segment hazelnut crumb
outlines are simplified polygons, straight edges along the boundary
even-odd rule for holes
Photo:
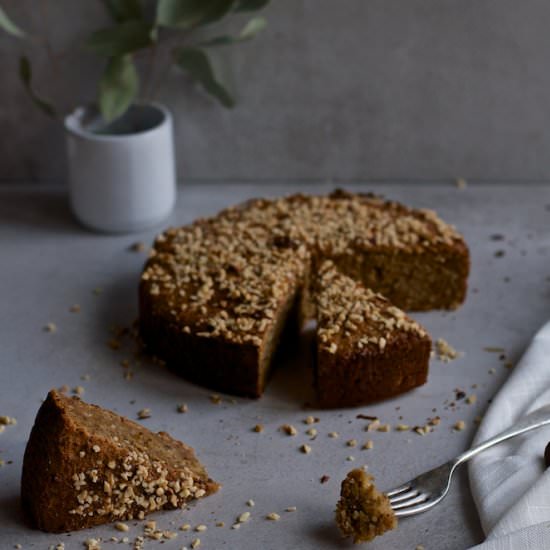
[[[388,432],[391,430],[391,426],[388,424],[383,424],[379,426],[378,425],[377,431],[382,432]]]
[[[294,436],[298,433],[295,427],[286,423],[279,428],[283,431],[288,435],[290,436]]]
[[[395,427],[396,431],[406,431],[410,430],[410,426],[409,426],[405,424],[399,424]]]
[[[117,522],[116,524],[115,522],[115,529],[122,532],[128,532],[129,530],[129,528],[127,524],[121,522]]]
[[[218,405],[222,400],[221,396],[217,394],[213,394],[209,396],[211,403]]]
[[[179,406],[178,404],[177,411],[179,413],[185,413],[188,411],[188,407],[187,404],[180,404]]]
[[[381,425],[379,420],[377,419],[375,419],[367,424],[365,431],[371,432],[372,431],[377,431],[380,426]]]
[[[272,521],[277,521],[280,519],[280,515],[274,512],[272,512],[266,515],[266,519]]]
[[[250,512],[244,512],[238,516],[237,521],[239,523],[243,523],[247,522],[250,518]]]
[[[317,434],[318,433],[316,429],[315,428],[311,428],[307,430],[306,433],[308,436],[315,437]]]
[[[74,387],[72,391],[73,391],[74,394],[79,395],[83,395],[85,390],[84,391],[84,387],[79,385],[79,386]]]
[[[328,432],[328,437],[333,438],[338,438],[340,433],[332,431],[334,432]]]
[[[354,461],[355,461],[355,457],[353,456],[348,456],[346,459],[346,460],[351,462]]]
[[[309,425],[312,424],[319,422],[320,419],[316,417],[314,417],[310,415],[311,416],[307,416],[304,420],[304,423]]]
[[[323,484],[329,481],[330,480],[330,476],[325,474],[326,475],[322,475],[320,479],[320,483]]]
[[[374,445],[373,441],[372,440],[368,440],[363,444],[362,449],[364,450],[368,450],[373,449]]]
[[[151,417],[151,410],[148,408],[144,408],[137,412],[138,419],[146,419]]]
[[[43,328],[44,331],[46,332],[53,333],[57,331],[57,327],[55,323],[51,322],[48,322]]]
[[[236,524],[233,524],[231,528],[235,530],[239,529],[241,526],[242,525],[238,523],[234,523]]]
[[[81,311],[81,308],[79,304],[74,304],[69,308],[69,312],[73,313],[77,313]]]
[[[285,509],[286,512],[295,512],[297,511],[297,507],[295,506],[290,506]]]
[[[182,531],[189,531],[191,529],[191,525],[189,524],[182,524],[179,529]]]
[[[100,446],[96,444],[97,445],[93,445],[92,449],[95,453],[99,453],[101,450]]]
[[[196,532],[203,532],[207,530],[207,526],[203,524],[200,524],[196,526],[195,529]]]
[[[305,444],[304,444],[300,446],[300,450],[302,453],[307,454],[311,453],[312,449],[309,445]]]
[[[195,538],[191,543],[191,548],[194,549],[198,548],[200,546],[201,542],[199,538]]]
[[[255,505],[255,504],[254,500],[250,499],[246,502],[246,505],[250,507],[254,507]]]
[[[357,440],[355,439],[351,439],[346,442],[346,445],[349,447],[356,447],[357,445]]]
[[[221,521],[220,522],[216,522],[216,527],[223,527],[225,526],[225,522]]]
[[[136,242],[131,245],[130,244],[129,250],[133,252],[141,252],[145,251],[146,247],[146,245],[142,242]]]
[[[265,427],[261,424],[258,424],[254,426],[253,429],[254,432],[259,433],[263,432],[264,428]]]
[[[477,400],[477,396],[474,394],[473,394],[469,396],[465,400],[467,404],[475,404]]]
[[[456,431],[461,431],[465,429],[466,427],[465,421],[461,420],[457,422],[456,422],[453,428]]]
[[[489,374],[494,375],[496,373],[496,369],[494,368],[492,368],[488,370]]]

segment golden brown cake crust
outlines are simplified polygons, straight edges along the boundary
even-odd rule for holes
[[[297,333],[304,318],[313,316],[308,299],[309,273],[315,273],[325,259],[331,259],[342,272],[388,298],[398,307],[415,310],[455,307],[464,300],[469,266],[468,250],[460,234],[430,211],[413,209],[372,196],[338,191],[326,196],[295,195],[278,199],[255,199],[184,227],[170,229],[157,238],[152,255],[145,267],[140,284],[140,330],[142,338],[149,350],[189,379],[221,391],[257,397],[263,392],[275,349],[283,336],[285,326],[291,327],[290,333]],[[403,386],[419,385],[426,373],[416,373]]]
[[[41,530],[52,532],[62,532],[86,528],[113,521],[143,518],[147,513],[158,510],[182,507],[190,499],[204,496],[218,490],[219,485],[210,479],[206,471],[196,458],[193,449],[161,432],[154,434],[142,426],[107,410],[83,402],[77,397],[70,398],[52,390],[39,410],[25,451],[21,489],[22,504],[32,523]]]
[[[317,312],[316,363],[314,367],[319,403],[325,407],[339,407],[366,404],[400,394],[426,382],[431,346],[431,340],[425,329],[383,297],[339,272],[331,261],[326,261],[321,267],[316,279],[313,294]]]
[[[397,527],[397,520],[392,510],[388,497],[378,491],[374,484],[374,477],[361,469],[354,469],[348,473],[341,485],[341,496],[336,509],[336,522],[342,534],[346,537],[352,537],[355,543],[366,542],[372,540],[388,531]]]

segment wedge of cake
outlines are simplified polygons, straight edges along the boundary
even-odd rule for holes
[[[219,486],[209,478],[207,472],[195,456],[193,449],[162,432],[154,433],[140,425],[105,409],[85,403],[76,397],[69,397],[52,390],[39,410],[24,455],[21,491],[22,504],[33,524],[40,529],[50,532],[62,532],[86,528],[113,521],[141,519],[150,512],[183,507],[189,500],[205,496],[218,490]]]
[[[397,395],[425,383],[427,379],[431,341],[426,331],[417,323],[383,297],[341,273],[331,261],[326,261],[320,268],[315,280],[313,293],[317,320],[315,379],[320,405],[327,407],[339,407],[360,405]]]
[[[388,497],[379,491],[374,484],[374,478],[363,469],[354,469],[348,473],[341,485],[341,496],[336,509],[336,522],[342,534],[346,537],[352,537],[355,543],[370,541],[388,531],[397,527],[397,519],[391,507]]]
[[[264,227],[218,219],[170,230],[157,238],[154,252],[142,274],[140,286],[140,334],[148,350],[167,362],[168,366],[192,381],[220,391],[254,397],[262,395],[280,339],[297,338],[303,318],[303,290],[307,284],[309,253],[304,245],[273,235]]]

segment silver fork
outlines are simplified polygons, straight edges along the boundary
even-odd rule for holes
[[[404,517],[414,515],[425,511],[436,505],[445,497],[449,490],[453,473],[459,465],[487,449],[516,436],[541,427],[550,424],[550,404],[540,408],[531,413],[506,430],[461,454],[452,460],[424,473],[402,485],[386,493],[390,500],[391,505],[397,517]]]

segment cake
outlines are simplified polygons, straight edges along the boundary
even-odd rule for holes
[[[32,523],[40,529],[50,532],[63,532],[86,528],[114,521],[141,519],[148,513],[160,510],[181,508],[191,499],[203,497],[218,490],[219,486],[209,478],[207,472],[197,459],[192,448],[174,439],[164,432],[154,433],[140,425],[114,413],[94,405],[86,404],[77,397],[69,397],[52,390],[39,410],[24,455],[21,489],[22,504]]]
[[[330,260],[322,264],[315,280],[313,294],[317,321],[316,340],[315,383],[320,405],[326,407],[340,407],[366,404],[402,393],[426,382],[431,348],[431,340],[425,329],[385,298],[340,272]]]
[[[295,340],[305,319],[314,317],[310,280],[326,259],[331,260],[341,272],[387,298],[397,307],[412,310],[456,307],[465,299],[469,262],[468,250],[460,234],[431,211],[413,209],[372,196],[338,191],[326,196],[295,195],[277,199],[255,199],[183,227],[169,229],[158,237],[142,274],[139,291],[139,324],[141,337],[148,350],[188,379],[216,390],[239,395],[258,397],[263,393],[279,342]]]
[[[344,537],[352,537],[355,543],[370,541],[388,531],[397,527],[397,519],[391,507],[389,499],[375,487],[373,476],[361,469],[354,469],[348,473],[341,485],[341,496],[336,509],[336,522]]]

